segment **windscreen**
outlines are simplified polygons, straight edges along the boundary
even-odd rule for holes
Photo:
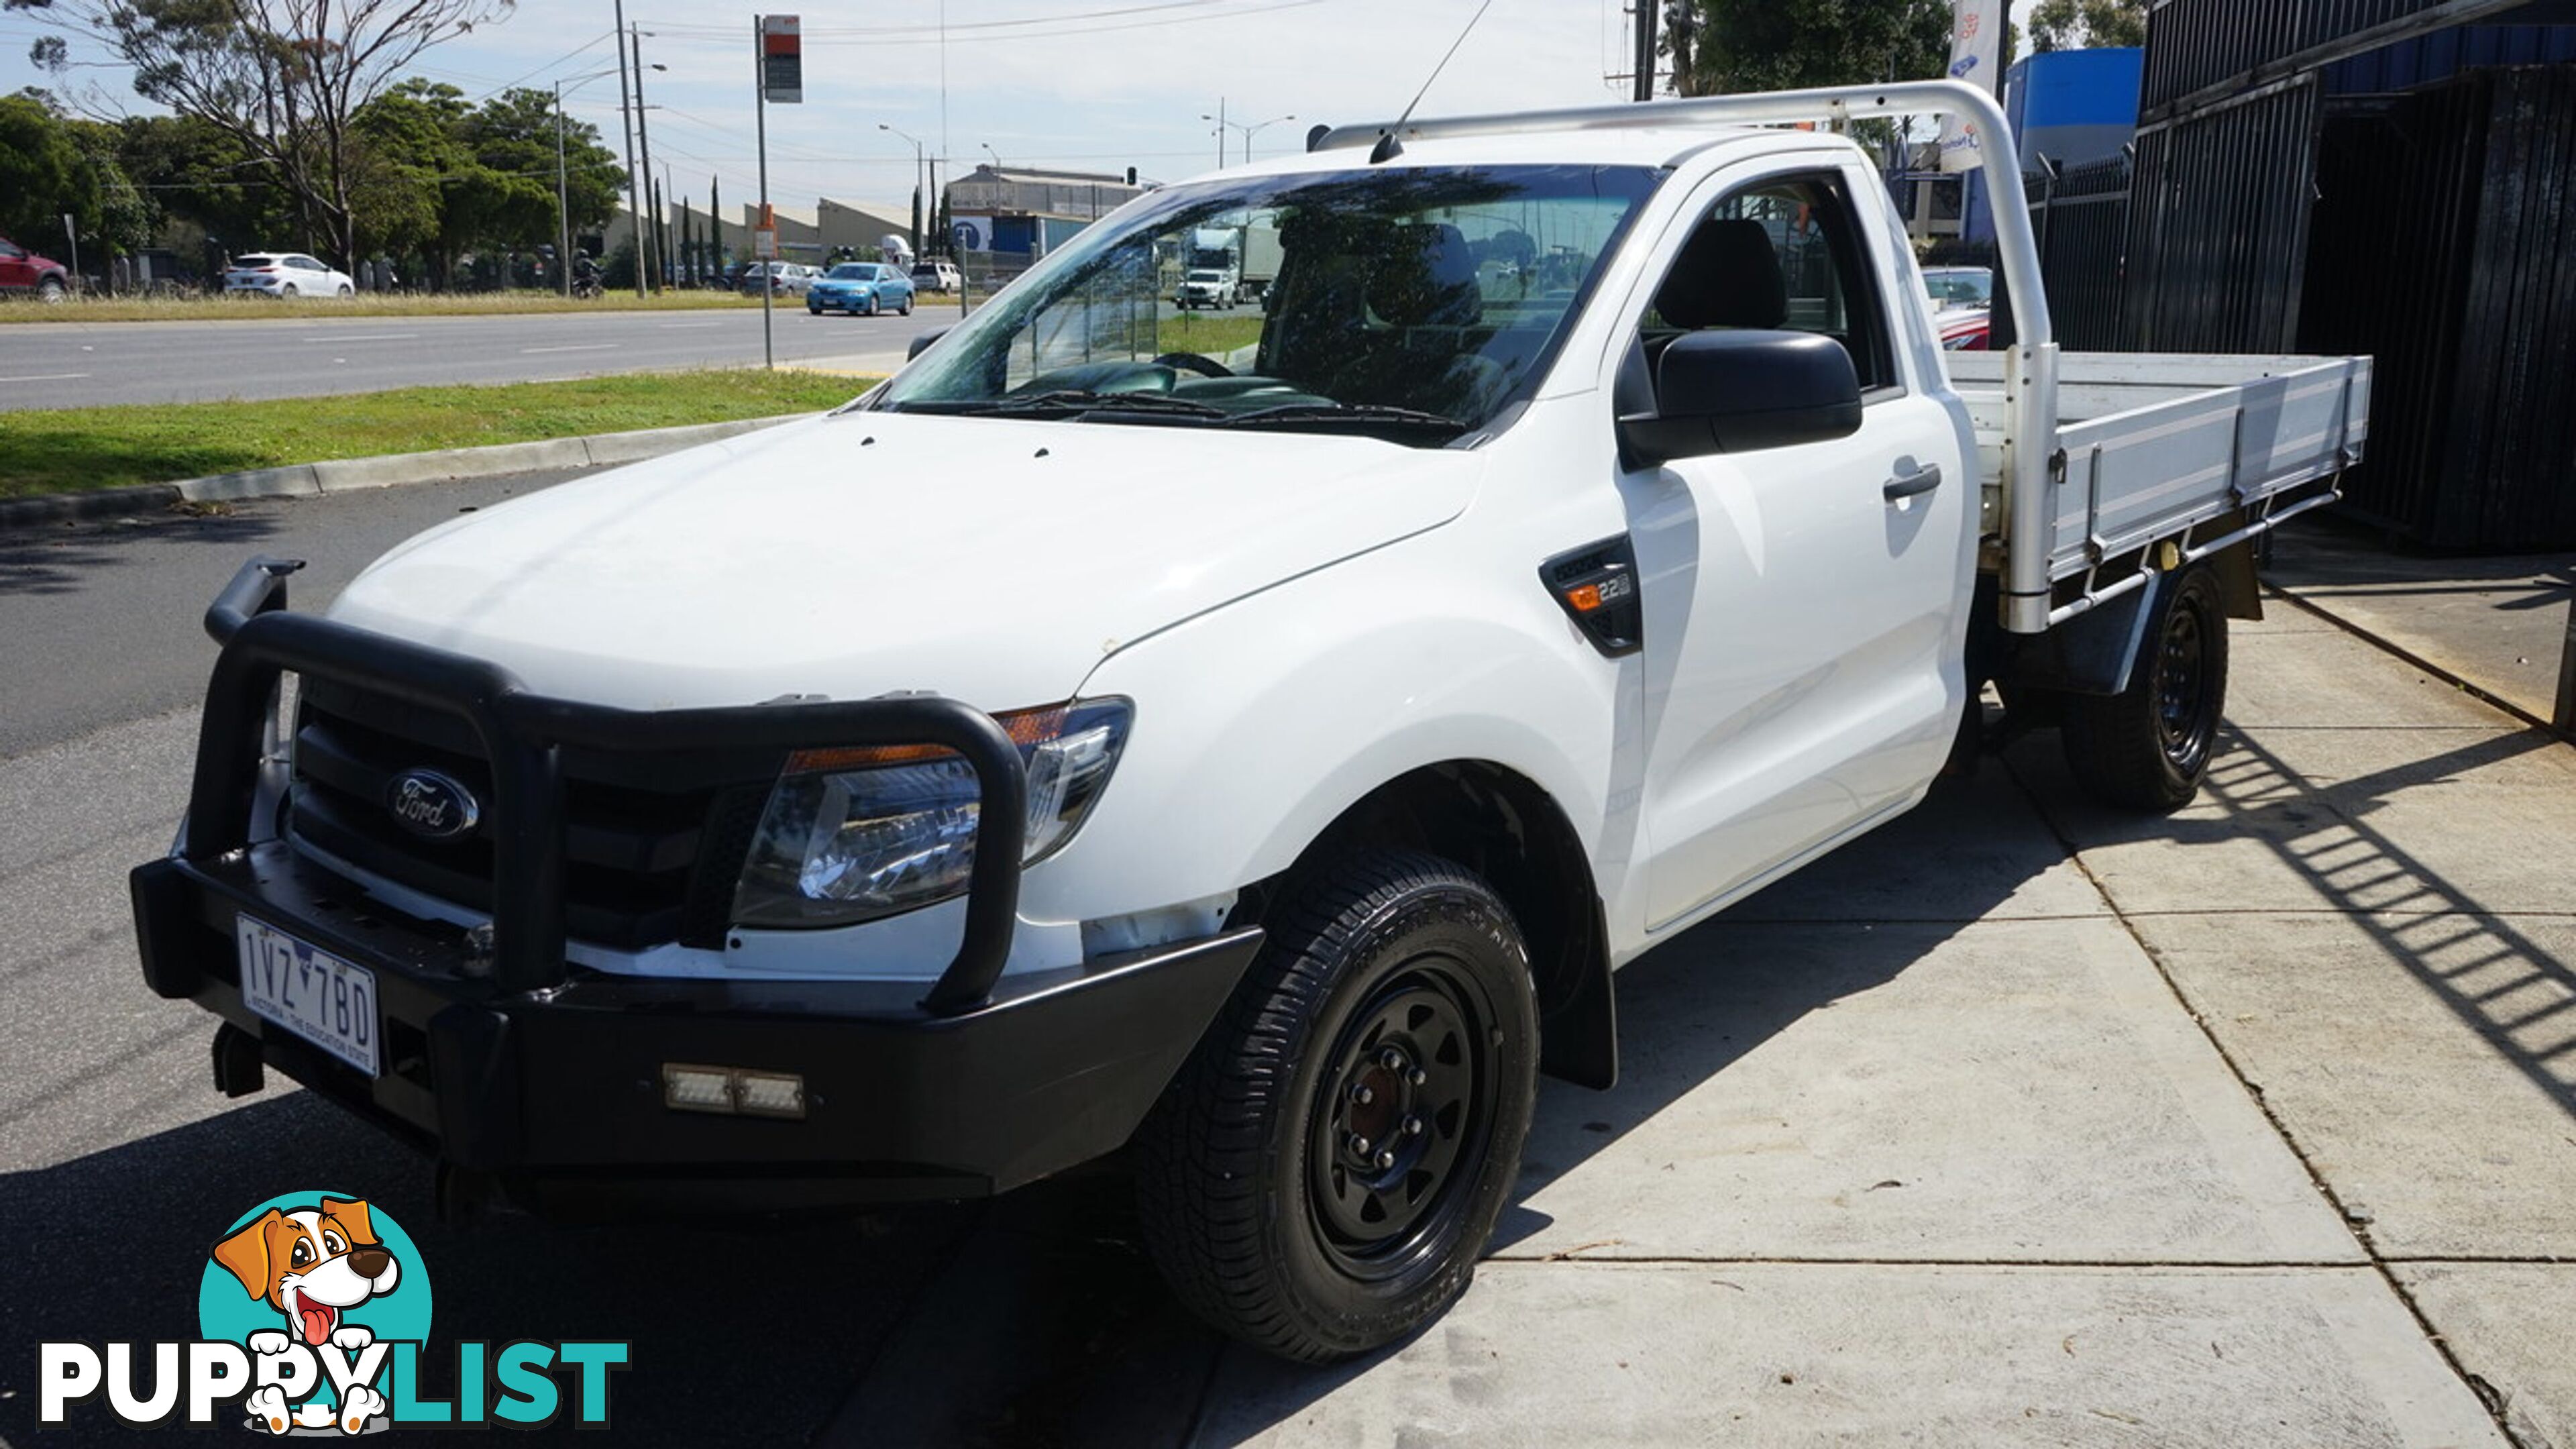
[[[1346,430],[1434,446],[1480,428],[1535,386],[1624,231],[1664,173],[1640,167],[1410,167],[1225,181],[1168,190],[1082,235],[1010,286],[885,389],[872,405],[897,410],[1079,418],[1092,422]],[[1232,237],[1236,282],[1258,305],[1218,311],[1181,307],[1177,294],[1184,281],[1228,281],[1189,265],[1222,235]]]

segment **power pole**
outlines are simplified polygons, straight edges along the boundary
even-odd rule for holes
[[[1656,72],[1657,24],[1662,0],[1634,0],[1636,54],[1634,64],[1632,100],[1639,102],[1651,101],[1654,97],[1654,85]]]
[[[567,175],[565,151],[565,124],[562,101],[562,83],[559,78],[553,83],[555,104],[559,230],[559,246],[555,263],[560,293],[568,299],[570,295],[570,248]]]
[[[634,75],[636,110],[636,128],[641,164],[645,173],[645,189],[648,196],[655,194],[651,179],[652,167],[643,80],[644,64],[640,57],[640,27],[632,37],[634,52]],[[653,291],[661,290],[661,277],[658,269],[661,253],[659,234],[662,223],[657,204],[650,231],[654,238],[653,256]]]
[[[754,28],[756,143],[759,196],[757,226],[775,228],[769,198],[766,169],[765,113],[769,91],[766,54],[767,30],[761,17],[754,16]],[[761,271],[760,282],[765,367],[775,370],[772,311],[772,296],[777,280],[769,274],[770,258],[762,256],[759,244],[760,232],[754,229],[754,254]],[[773,238],[776,234],[773,228],[768,234]]]
[[[630,106],[627,72],[626,32],[622,12],[622,0],[615,0],[616,42],[613,47],[617,54],[621,93],[620,106],[628,183],[631,227],[637,251],[636,286],[638,299],[645,297],[642,231],[644,223],[644,208],[640,198],[634,141],[634,113]]]

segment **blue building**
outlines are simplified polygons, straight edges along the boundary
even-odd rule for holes
[[[2007,70],[2003,104],[2017,137],[2019,166],[2026,175],[2043,170],[2043,161],[2064,169],[2117,156],[2136,134],[2145,51],[2134,47],[2040,52],[2023,58]],[[1972,174],[1969,178],[1963,234],[1969,240],[1991,241],[1995,231],[1984,175]]]

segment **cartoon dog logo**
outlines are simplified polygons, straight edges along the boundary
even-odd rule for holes
[[[359,1353],[375,1341],[370,1328],[343,1320],[349,1310],[394,1290],[401,1277],[400,1263],[376,1235],[366,1201],[323,1198],[315,1209],[284,1211],[272,1207],[215,1245],[211,1256],[255,1299],[263,1300],[283,1316],[286,1329],[254,1331],[247,1340],[252,1353],[264,1360],[282,1356],[297,1344]],[[386,1408],[383,1396],[362,1382],[343,1390],[337,1408],[309,1400],[290,1408],[282,1388],[270,1381],[246,1397],[246,1408],[274,1434],[336,1425],[346,1434],[358,1434]]]

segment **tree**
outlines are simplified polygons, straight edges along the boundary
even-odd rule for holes
[[[2085,48],[2144,46],[2147,36],[2149,0],[2042,0],[2031,13],[2029,27],[2034,50],[2041,52]]]
[[[196,117],[132,116],[117,124],[117,155],[123,172],[154,199],[165,220],[174,220],[202,230],[227,250],[249,251],[264,246],[292,222],[292,208],[272,181],[269,168],[226,132]]]
[[[1950,0],[1676,0],[1665,15],[1665,49],[1674,56],[1681,93],[1694,96],[1938,77],[1946,69],[1952,17]]]
[[[351,241],[355,254],[421,254],[432,285],[448,285],[456,259],[473,241],[471,220],[489,183],[456,133],[468,110],[461,90],[413,78],[366,104],[352,120],[351,193],[360,216]]]
[[[0,97],[0,232],[31,248],[50,250],[46,239],[61,239],[63,213],[80,214],[82,200],[81,183],[84,157],[64,121],[39,96],[22,94]]]
[[[131,254],[149,245],[160,220],[156,208],[133,183],[119,162],[116,128],[66,117],[41,90],[0,97],[0,232],[41,251],[63,236],[63,217],[68,213],[83,241],[100,244],[92,256]]]
[[[361,217],[355,194],[367,165],[354,121],[423,51],[509,12],[515,0],[0,0],[7,10],[35,12],[69,34],[102,48],[134,72],[134,91],[145,100],[219,127],[270,169],[309,227],[328,235],[343,264],[355,261]],[[78,62],[61,36],[38,41],[30,59],[57,71]]]

